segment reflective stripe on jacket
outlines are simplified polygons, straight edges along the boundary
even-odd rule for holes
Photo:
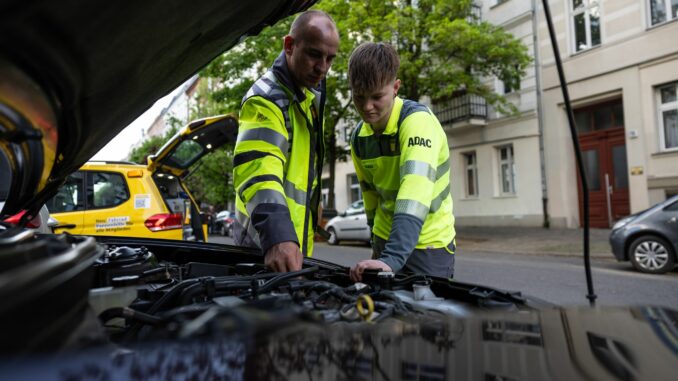
[[[360,123],[353,132],[351,139],[351,153],[363,194],[364,206],[373,234],[385,240],[389,239],[394,215],[403,214],[413,217],[423,224],[416,245],[417,249],[446,247],[455,238],[453,204],[450,192],[450,178],[449,151],[446,135],[437,119],[426,106],[413,101],[396,98],[387,126],[381,135],[376,135],[369,124]]]
[[[234,153],[234,186],[236,193],[236,222],[235,236],[236,244],[260,247],[264,253],[272,246],[280,242],[291,241],[296,242],[305,256],[312,255],[313,240],[320,194],[317,177],[321,170],[323,154],[322,111],[324,104],[324,92],[295,88],[288,73],[284,52],[280,54],[270,70],[255,82],[244,98],[240,113],[240,126]]]

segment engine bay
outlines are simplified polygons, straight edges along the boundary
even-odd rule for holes
[[[347,268],[319,260],[306,259],[303,270],[287,273],[270,272],[263,264],[263,256],[255,250],[245,248],[214,244],[108,237],[91,237],[63,235],[38,235],[27,229],[2,232],[15,241],[11,251],[4,251],[0,283],[11,287],[0,287],[5,304],[1,309],[8,337],[2,348],[4,352],[22,350],[26,352],[84,348],[93,345],[131,345],[150,341],[222,336],[245,331],[258,331],[274,328],[291,321],[330,326],[334,324],[369,325],[393,321],[417,321],[451,317],[464,318],[478,310],[512,311],[532,308],[520,294],[419,275],[372,271],[365,273],[363,283],[352,283]],[[46,333],[32,341],[21,340],[36,329]]]

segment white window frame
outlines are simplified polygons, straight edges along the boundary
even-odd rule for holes
[[[570,17],[572,44],[572,50],[574,54],[577,54],[598,46],[602,45],[602,16],[600,10],[602,0],[582,0],[582,6],[576,9],[574,7],[574,0],[569,0],[570,12],[571,13]],[[577,49],[575,17],[581,14],[584,14],[586,38],[586,47],[581,49]],[[595,7],[598,10],[600,34],[600,43],[597,45],[592,45],[591,28],[590,18],[591,12]]]
[[[497,161],[498,163],[499,195],[504,196],[511,196],[516,195],[516,182],[515,159],[513,144],[508,144],[496,147]],[[508,192],[504,191],[504,172],[502,169],[503,165],[508,165],[510,169],[510,176],[508,180],[509,188]],[[506,159],[503,159],[501,154],[503,149],[508,149]]]
[[[329,177],[324,177],[326,178],[321,178],[321,204],[323,208],[327,208],[328,206],[329,192],[329,188],[327,187],[323,187],[323,182],[325,181],[329,182]]]
[[[647,8],[647,21],[650,28],[668,23],[673,21],[678,20],[678,14],[671,14],[671,0],[664,0],[665,12],[667,16],[666,20],[659,22],[655,24],[652,23],[652,6],[651,4],[652,0],[646,0]]]
[[[462,154],[464,166],[464,176],[465,192],[466,198],[478,198],[479,194],[478,181],[478,177],[477,156],[476,151],[463,152]],[[473,172],[472,173],[472,178],[474,182],[473,186],[475,191],[474,195],[469,192],[468,175],[469,171]],[[473,156],[473,163],[468,165],[468,158]]]
[[[663,112],[667,111],[678,110],[678,98],[671,102],[666,103],[662,103],[661,96],[661,89],[668,87],[675,87],[678,96],[678,81],[657,87],[656,86],[655,93],[657,108],[657,123],[659,130],[659,150],[662,152],[673,152],[678,151],[678,146],[669,148],[666,145],[666,140],[664,124]]]
[[[346,124],[346,125],[342,127],[342,131],[343,137],[344,142],[349,143],[350,143],[350,140],[353,128],[354,127],[349,124]]]
[[[359,181],[356,173],[352,173],[347,175],[348,195],[349,204],[353,203],[362,199],[362,190],[361,190]],[[355,200],[351,199],[352,192],[353,188],[358,190],[358,198]],[[357,182],[353,184],[352,179],[354,175],[355,177]]]

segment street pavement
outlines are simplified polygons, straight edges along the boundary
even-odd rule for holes
[[[587,305],[585,276],[582,257],[582,229],[552,229],[508,227],[478,228],[458,227],[457,232],[457,253],[455,269],[455,281],[484,285],[504,290],[515,290],[560,305]],[[598,296],[598,305],[654,305],[678,308],[678,293],[674,292],[678,284],[678,269],[663,275],[649,275],[635,271],[629,262],[618,263],[611,252],[608,241],[609,229],[591,229],[590,234],[591,261],[595,292]],[[362,242],[343,242],[338,246],[331,246],[324,242],[315,242],[314,257],[348,267],[371,256],[371,249]],[[226,237],[210,236],[210,242],[233,244],[232,240]]]
[[[527,227],[456,227],[457,236],[456,240],[458,253],[473,252],[508,254],[537,255],[578,257],[582,257],[583,249],[583,234],[582,229],[550,229]],[[343,265],[353,264],[355,260],[366,259],[371,256],[370,247],[360,242],[342,242],[342,246],[332,246],[322,242],[315,242],[315,256],[320,259],[328,260]],[[614,260],[608,240],[610,229],[590,229],[590,251],[591,257],[603,260]],[[231,238],[211,235],[209,241],[232,244]]]

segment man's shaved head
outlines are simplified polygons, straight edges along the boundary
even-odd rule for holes
[[[329,23],[338,35],[338,30],[334,21],[330,15],[323,11],[319,10],[309,10],[300,14],[293,22],[288,34],[296,39],[301,37],[306,31],[309,26],[316,18],[325,19],[322,21],[329,21]]]
[[[315,88],[325,77],[337,53],[340,41],[337,26],[327,13],[317,10],[311,10],[303,13],[295,19],[288,35],[283,38],[285,54],[288,68],[295,84],[300,87]]]

